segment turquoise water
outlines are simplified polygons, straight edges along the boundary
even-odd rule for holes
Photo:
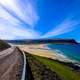
[[[47,46],[53,50],[55,49],[56,50],[60,50],[58,51],[62,52],[62,54],[73,60],[79,61],[80,63],[80,44],[51,44]],[[61,53],[60,52],[60,54],[61,54]]]

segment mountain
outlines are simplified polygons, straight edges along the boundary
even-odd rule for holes
[[[14,44],[44,44],[48,43],[59,44],[77,44],[77,42],[73,39],[24,39],[20,40],[5,40],[6,42]]]

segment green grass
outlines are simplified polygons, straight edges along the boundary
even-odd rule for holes
[[[76,73],[66,66],[62,64],[55,61],[49,60],[49,59],[38,56],[33,55],[34,58],[37,58],[35,59],[41,62],[41,63],[45,65],[53,71],[54,71],[60,76],[62,80],[80,80],[80,75]]]
[[[30,69],[32,73],[32,77],[33,77],[33,79],[31,79],[31,80],[61,80],[60,77],[56,73],[49,68],[40,62],[39,60],[37,60],[35,57],[33,57],[33,55],[29,54],[26,53],[26,56]],[[28,73],[31,76],[30,73]],[[30,79],[29,80],[30,80]]]

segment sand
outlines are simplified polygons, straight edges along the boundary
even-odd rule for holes
[[[69,59],[65,56],[61,54],[59,54],[54,51],[53,51],[46,46],[46,44],[38,44],[32,45],[28,44],[30,45],[17,45],[20,49],[29,53],[32,54],[45,57],[53,59],[62,61],[67,62],[71,62],[73,61]]]

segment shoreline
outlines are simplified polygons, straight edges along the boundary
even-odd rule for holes
[[[52,59],[61,61],[66,62],[78,63],[78,61],[70,59],[70,58],[65,55],[59,53],[54,49],[53,51],[49,46],[48,48],[47,44],[38,44],[34,45],[15,45],[17,46],[22,50],[26,52],[30,52],[28,53],[32,54],[45,57],[50,58]]]
[[[55,52],[56,55],[59,56],[60,59],[60,57],[63,58],[63,60],[65,61],[64,59],[66,59],[67,60],[67,62],[74,62],[75,63],[80,61],[74,60],[74,59],[70,59],[69,57],[63,54],[62,52],[59,51],[60,51],[55,49],[53,50],[53,49],[51,49],[50,47],[48,47],[48,45],[45,44],[45,45],[43,45],[43,47],[45,50],[49,50],[52,51],[54,53]],[[57,52],[60,52],[60,53]],[[61,53],[61,54],[60,54]]]
[[[76,60],[70,59],[69,57],[65,55],[61,52],[60,51],[55,49],[53,50],[49,47],[47,46],[48,49],[56,53],[57,56],[59,56],[63,58],[63,60],[66,59],[68,61],[75,62],[79,62]]]

